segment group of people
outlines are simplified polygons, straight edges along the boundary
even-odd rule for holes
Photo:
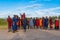
[[[13,31],[11,32],[16,32],[20,29],[22,28],[22,30],[23,28],[25,33],[27,28],[30,29],[31,29],[35,28],[33,29],[37,28],[38,30],[38,28],[43,29],[48,29],[48,25],[50,29],[53,29],[53,24],[56,26],[54,27],[57,31],[59,28],[59,21],[58,17],[56,17],[54,23],[52,17],[48,17],[50,18],[46,17],[38,18],[39,17],[33,18],[26,18],[25,13],[21,14],[21,19],[19,16],[15,15],[14,16],[12,19],[9,15],[7,19],[8,25],[8,32]]]

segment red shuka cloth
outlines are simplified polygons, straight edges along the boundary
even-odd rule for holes
[[[52,24],[53,26],[52,19],[51,17],[49,21],[50,25],[50,28],[54,28],[53,27]]]
[[[55,20],[55,26],[58,27],[59,25],[59,20]]]
[[[22,16],[21,17],[22,19],[25,18],[25,13],[20,15]]]
[[[38,28],[39,24],[39,19],[36,19],[36,25]]]
[[[12,19],[11,18],[7,18],[8,26],[8,28],[11,28],[12,24]]]

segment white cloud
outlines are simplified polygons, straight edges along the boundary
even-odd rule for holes
[[[29,5],[24,8],[27,8],[33,7],[42,6],[42,4],[41,4],[32,4],[34,5]]]
[[[60,7],[55,7],[57,8],[52,8],[40,10],[37,10],[36,13],[41,16],[56,16],[60,15],[60,13],[55,12],[54,10],[58,11],[56,10],[60,9]]]
[[[32,8],[36,8],[37,7],[38,8],[44,6],[41,4],[34,4],[30,5],[27,5],[23,7],[19,7],[15,10],[21,10],[19,11],[31,8],[32,10]]]
[[[60,15],[59,13],[55,12],[56,11],[59,9],[60,9],[60,7],[51,8],[45,9],[39,9],[43,7],[43,4],[31,4],[33,5],[28,5],[23,7],[19,7],[15,9],[8,11],[10,10],[3,12],[0,13],[0,18],[4,17],[2,18],[4,18],[8,16],[9,15],[13,17],[14,13],[15,14],[20,16],[20,12],[21,13],[25,12],[27,17],[36,17],[49,16],[56,16]],[[31,8],[32,10],[28,9]],[[37,11],[36,9],[37,7]],[[35,9],[33,9],[33,8],[34,8]]]

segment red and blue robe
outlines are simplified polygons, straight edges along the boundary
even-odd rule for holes
[[[15,31],[17,30],[17,25],[18,19],[14,17],[13,18],[13,23],[12,30]]]

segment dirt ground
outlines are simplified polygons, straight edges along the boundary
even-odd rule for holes
[[[22,29],[17,32],[16,33],[8,32],[8,30],[0,30],[0,40],[60,40],[60,30],[49,30],[37,29],[29,29],[28,31],[28,28],[26,32],[25,33]]]

